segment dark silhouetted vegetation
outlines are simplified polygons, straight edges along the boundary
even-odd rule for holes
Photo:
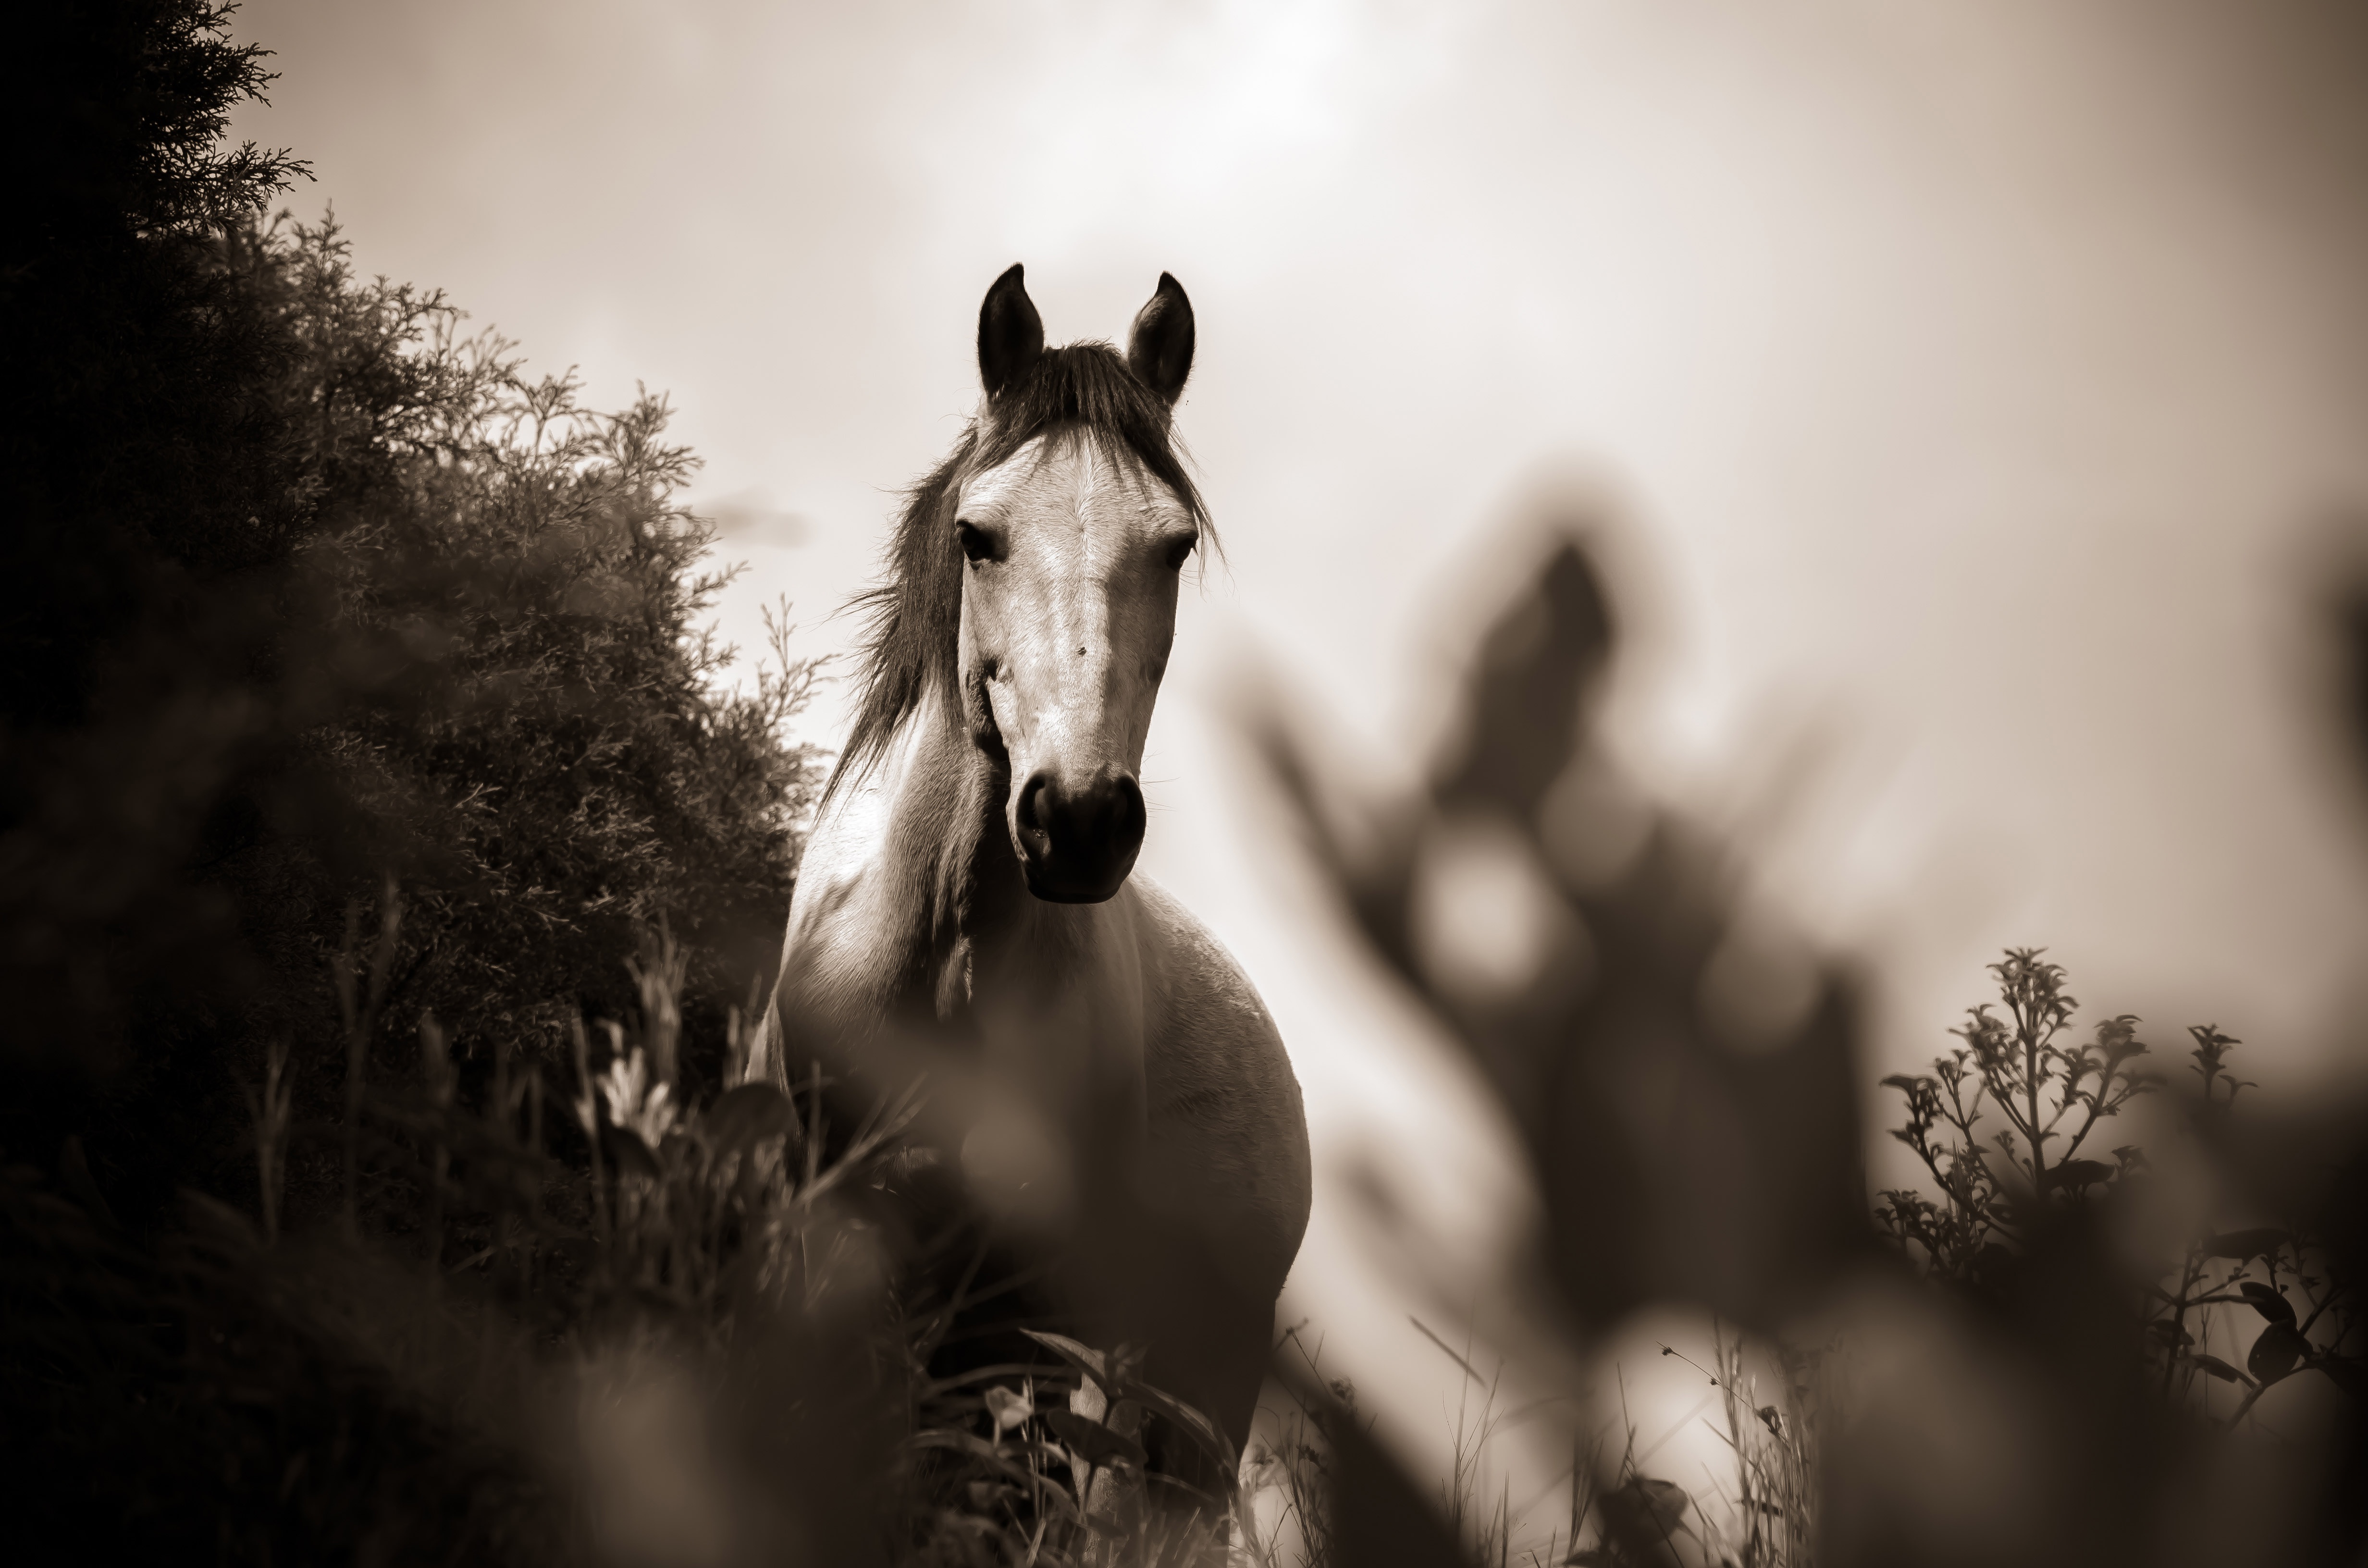
[[[2058,1043],[2078,1006],[2065,990],[2066,971],[2033,949],[2012,949],[1993,968],[2005,1017],[1978,1006],[1956,1032],[1964,1044],[1935,1062],[1933,1074],[1886,1079],[1907,1099],[1907,1123],[1894,1133],[1930,1171],[1943,1196],[1936,1202],[1907,1188],[1884,1192],[1878,1222],[1930,1276],[1984,1297],[2013,1293],[2031,1250],[2065,1233],[2139,1223],[2156,1166],[2137,1142],[2118,1145],[2102,1161],[2081,1153],[2089,1136],[2138,1096],[2164,1085],[2146,1071],[2135,1017],[2124,1014],[2096,1024],[2093,1043]],[[2129,1343],[2157,1363],[2150,1376],[2169,1396],[2207,1395],[2215,1382],[2239,1391],[2219,1423],[2236,1426],[2268,1389],[2290,1377],[2317,1371],[2353,1395],[2368,1394],[2368,1367],[2358,1336],[2356,1282],[2330,1258],[2322,1214],[2306,1208],[2281,1222],[2190,1234],[2150,1278],[2142,1267],[2130,1272]],[[2218,1142],[2248,1082],[2233,1075],[2228,1052],[2240,1042],[2212,1025],[2192,1026],[2190,1138]],[[2223,1347],[2249,1338],[2242,1368],[2204,1347],[2216,1326],[2234,1329]],[[2003,1124],[1991,1137],[1976,1131],[1988,1110]]]
[[[0,1041],[18,1082],[0,1138],[44,1162],[73,1133],[118,1207],[149,1216],[183,1180],[220,1181],[237,1156],[234,1080],[256,1078],[269,1049],[340,1034],[329,972],[350,916],[374,927],[390,884],[404,903],[404,944],[381,979],[381,1020],[401,1027],[432,1010],[473,1061],[496,1030],[549,1057],[574,1006],[614,1013],[630,998],[618,960],[643,926],[666,922],[702,955],[684,996],[710,1040],[768,961],[812,779],[811,753],[782,738],[814,672],[785,663],[733,693],[719,688],[728,654],[700,625],[723,575],[705,564],[712,531],[676,499],[697,460],[665,439],[666,406],[652,396],[614,415],[583,408],[568,378],[531,379],[499,338],[463,336],[441,296],[356,275],[335,225],[263,224],[262,207],[302,168],[283,154],[214,150],[228,108],[268,83],[257,48],[231,42],[223,7],[122,5],[45,12],[23,62],[42,140],[5,282],[6,561],[11,597],[0,700],[0,957],[15,996]],[[343,1063],[298,1050],[290,1068],[301,1108],[336,1105]]]

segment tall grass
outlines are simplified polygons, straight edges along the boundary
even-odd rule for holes
[[[463,1561],[1022,1562],[1205,1562],[1236,1540],[1233,1494],[1189,1497],[1147,1466],[1148,1427],[1165,1422],[1231,1471],[1235,1457],[1213,1425],[1141,1377],[1139,1352],[1037,1331],[1032,1359],[939,1374],[938,1351],[989,1287],[932,1268],[951,1244],[912,1196],[928,1158],[904,1141],[916,1107],[909,1096],[835,1129],[819,1071],[789,1092],[747,1078],[747,1029],[732,1017],[721,1090],[694,1098],[678,1076],[680,949],[655,932],[632,965],[643,1006],[633,1018],[575,1024],[571,1082],[547,1090],[540,1065],[504,1050],[472,1095],[436,1020],[421,1020],[414,1075],[355,1086],[342,1127],[291,1126],[286,1058],[249,1096],[260,1220],[192,1195],[182,1224],[148,1240],[116,1231],[94,1195],[78,1201],[20,1165],[2,1183],[9,1409],[51,1427],[51,1465],[91,1473],[78,1490],[115,1495],[129,1536],[160,1551],[215,1539],[229,1556],[290,1560],[427,1554]],[[375,960],[399,940],[399,913],[337,960],[351,1038],[373,1028]],[[290,1221],[282,1201],[286,1165],[307,1146],[335,1151],[336,1201]],[[67,1495],[49,1499],[60,1520],[85,1521]]]

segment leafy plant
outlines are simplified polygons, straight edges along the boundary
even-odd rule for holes
[[[1964,1043],[1935,1062],[1930,1075],[1896,1074],[1883,1080],[1907,1100],[1907,1123],[1893,1132],[1930,1171],[1941,1195],[1937,1203],[1910,1189],[1885,1189],[1875,1218],[1896,1243],[1915,1245],[1935,1275],[1972,1282],[2055,1207],[2080,1204],[2109,1189],[2142,1157],[2134,1146],[2119,1148],[2108,1162],[2080,1153],[2099,1124],[2157,1085],[2139,1059],[2147,1052],[2129,1015],[2097,1023],[2092,1043],[2062,1041],[2079,1004],[2064,989],[2065,971],[2033,949],[2013,949],[1989,969],[1998,984],[2002,1017],[1987,1002],[1970,1009],[1965,1024],[1952,1030]],[[1990,1109],[2006,1124],[1987,1139],[1975,1129]]]
[[[2147,1347],[2161,1363],[2161,1385],[2166,1394],[2197,1398],[2208,1411],[2214,1382],[2244,1390],[2220,1425],[2234,1427],[2270,1388],[2292,1377],[2317,1370],[2354,1398],[2368,1400],[2368,1346],[2359,1343],[2360,1313],[2356,1290],[2329,1267],[2328,1241],[2306,1213],[2280,1225],[2256,1226],[2192,1238],[2169,1289],[2157,1282],[2148,1291]],[[2227,1052],[2240,1042],[2212,1025],[2190,1026],[2201,1131],[2214,1134],[2229,1119],[2241,1089],[2257,1086],[2228,1073]],[[2205,1350],[2222,1306],[2245,1309],[2233,1314],[2240,1324],[2259,1321],[2242,1369]]]
[[[2134,1017],[2123,1014],[2096,1024],[2093,1044],[2059,1044],[2078,1006],[2064,988],[2065,971],[2032,949],[2014,949],[1994,966],[2004,1017],[1980,1005],[1954,1032],[1964,1043],[1935,1062],[1932,1074],[1885,1078],[1906,1101],[1906,1123],[1893,1131],[1931,1171],[1941,1195],[1936,1202],[1911,1189],[1884,1190],[1875,1214],[1885,1233],[1937,1279],[1986,1293],[2008,1288],[2018,1261],[2045,1225],[2106,1207],[2149,1176],[2150,1162],[2135,1143],[2115,1147],[2108,1162],[2081,1154],[2088,1136],[2137,1096],[2163,1086],[2146,1068]],[[2167,1279],[2146,1280],[2129,1319],[2145,1354],[2157,1363],[2163,1394],[2199,1401],[2207,1411],[2215,1382],[2245,1391],[2218,1423],[2233,1426],[2275,1382],[2316,1369],[2353,1392],[2368,1392],[2353,1337],[2357,1304],[2327,1267],[2325,1244],[2305,1221],[2194,1236]],[[2210,1024],[2191,1026],[2195,1126],[2207,1135],[2224,1131],[2242,1090],[2257,1086],[2229,1072],[2228,1052],[2241,1042]],[[2242,1367],[2206,1349],[2222,1307],[2243,1309],[2238,1320],[2258,1324]],[[1986,1142],[1975,1128],[1991,1108],[2006,1125]]]

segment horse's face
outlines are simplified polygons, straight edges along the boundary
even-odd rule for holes
[[[1005,822],[1031,893],[1049,902],[1093,903],[1111,897],[1133,869],[1146,825],[1138,776],[1149,723],[1172,643],[1179,574],[1199,541],[1192,509],[1121,447],[1065,426],[1038,436],[1000,463],[973,472],[962,482],[951,519],[963,558],[959,667],[967,705],[984,744],[1000,743],[1009,767]],[[1136,321],[1127,363],[1145,386],[1171,404],[1189,371],[1193,324],[1181,290],[1163,275],[1160,291]],[[996,286],[981,314],[981,368],[991,398],[1026,371],[1042,349],[1042,328],[1013,268]]]
[[[1158,481],[1086,437],[1065,433],[1032,440],[1008,462],[973,476],[962,487],[954,525],[964,558],[959,659],[965,689],[982,696],[1010,764],[1006,821],[1030,889],[1039,898],[1065,903],[1095,903],[1111,896],[1133,869],[1145,829],[1145,808],[1137,778],[1150,720],[1172,642],[1179,573],[1197,543],[1197,527],[1189,510]]]

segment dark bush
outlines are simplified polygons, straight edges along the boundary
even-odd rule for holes
[[[705,956],[684,993],[708,1040],[763,967],[789,888],[811,756],[782,735],[814,672],[784,665],[737,694],[718,688],[729,653],[699,627],[725,575],[703,565],[712,533],[675,499],[696,460],[665,439],[661,399],[609,416],[581,408],[567,377],[529,381],[498,338],[461,338],[441,296],[354,275],[335,225],[260,224],[263,206],[303,168],[285,154],[217,148],[229,108],[268,84],[260,49],[230,41],[227,7],[179,3],[71,6],[43,13],[12,57],[13,99],[29,110],[23,212],[0,274],[0,335],[9,369],[0,423],[0,566],[17,585],[0,620],[0,959],[8,994],[0,1052],[19,1087],[0,1114],[0,1145],[50,1165],[64,1134],[82,1133],[97,1182],[130,1219],[153,1214],[183,1181],[236,1190],[238,1082],[257,1079],[270,1041],[290,1045],[300,1108],[337,1103],[341,1030],[330,969],[356,919],[375,927],[390,885],[407,906],[381,1012],[401,1037],[434,1008],[467,1056],[494,1027],[553,1046],[568,1009],[617,1013],[631,998],[620,963],[638,924],[669,922]]]

